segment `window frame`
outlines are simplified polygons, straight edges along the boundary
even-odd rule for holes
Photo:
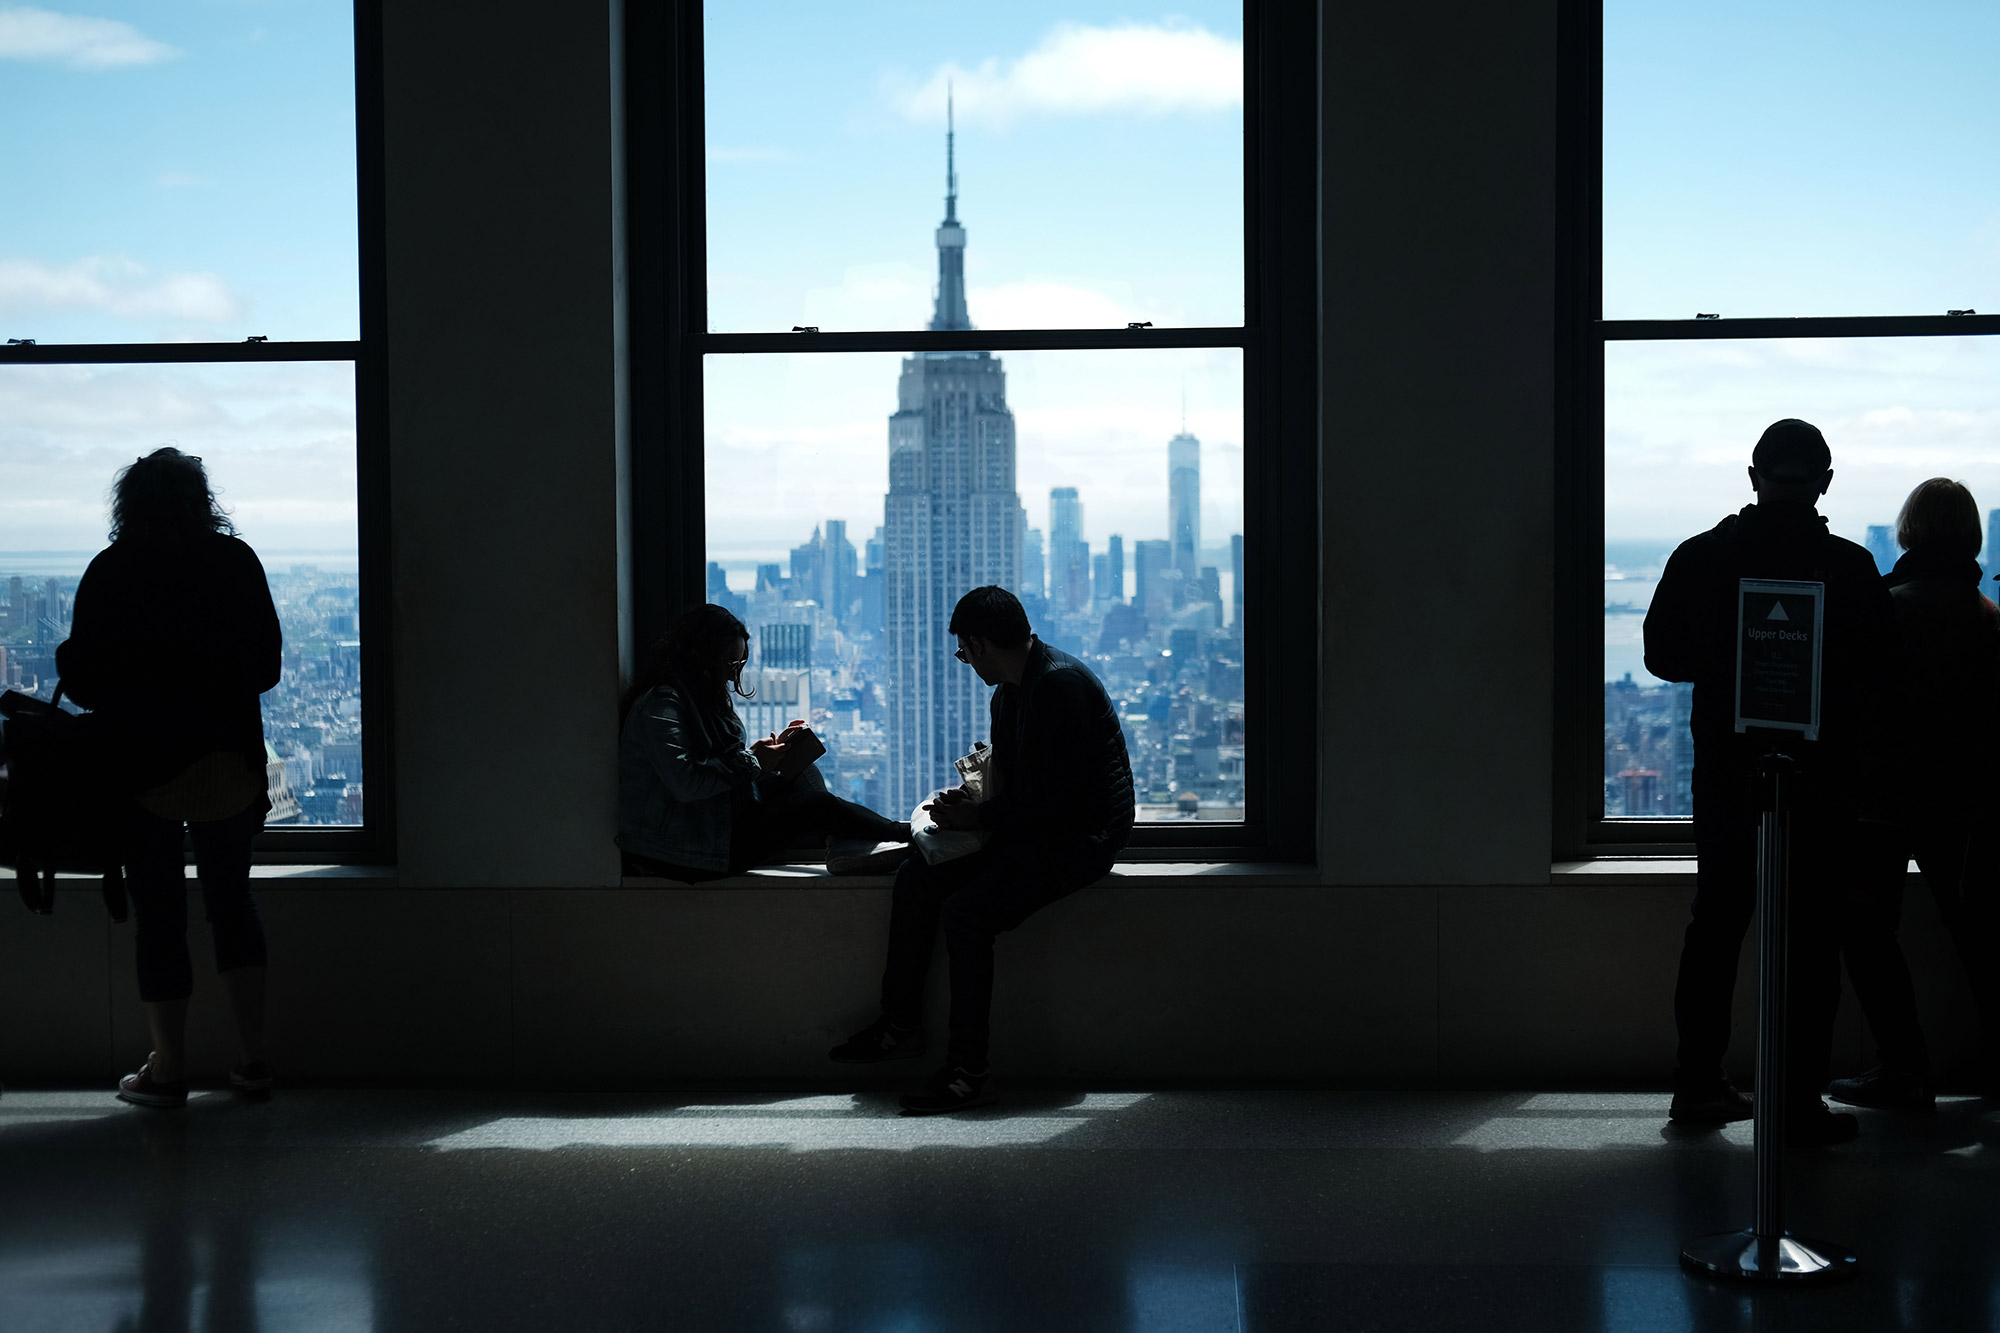
[[[177,365],[346,361],[354,365],[355,388],[358,581],[365,625],[361,661],[362,749],[366,796],[361,826],[267,826],[253,846],[258,864],[388,864],[394,861],[395,836],[387,449],[383,317],[385,309],[383,213],[382,0],[354,0],[359,339],[224,343],[33,343],[0,347],[0,365]]]
[[[1318,737],[1320,671],[1318,152],[1319,7],[1244,0],[1244,324],[1205,328],[710,333],[707,329],[702,0],[675,0],[667,5],[629,4],[615,17],[624,46],[623,261],[627,278],[629,615],[632,645],[647,645],[662,631],[670,609],[706,598],[702,368],[704,355],[957,350],[993,351],[1240,347],[1244,356],[1246,758],[1245,821],[1140,824],[1125,854],[1128,860],[1317,860],[1318,746],[1277,744],[1278,700],[1310,700],[1312,706],[1285,712],[1290,729]]]
[[[1558,159],[1559,163],[1558,233],[1557,342],[1557,591],[1555,859],[1568,860],[1610,856],[1687,856],[1694,850],[1693,819],[1610,817],[1603,813],[1603,619],[1605,348],[1611,342],[2000,335],[2000,315],[1965,314],[1607,320],[1603,318],[1603,57],[1605,0],[1564,0],[1559,19]]]

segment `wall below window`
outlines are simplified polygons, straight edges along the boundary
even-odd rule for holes
[[[999,942],[994,1059],[1009,1077],[1134,1083],[1213,1080],[1361,1086],[1662,1087],[1673,1065],[1671,990],[1688,889],[1674,886],[1249,886],[1134,882],[1096,886],[1048,909]],[[693,1081],[799,1081],[841,1086],[908,1075],[910,1066],[858,1071],[826,1062],[825,1050],[873,1016],[889,907],[886,888],[660,889],[397,889],[283,879],[259,884],[271,941],[271,1038],[285,1075],[303,1081],[624,1086]],[[79,882],[46,918],[10,914],[0,937],[0,1080],[103,1083],[141,1061],[148,1045],[134,980],[131,925],[110,925],[93,890]],[[1911,893],[1904,936],[1937,1058],[1944,1067],[1972,1051],[1969,995],[1926,894]],[[217,1079],[234,1058],[223,995],[197,914],[190,1058],[199,1078]],[[1843,1002],[1835,1065],[1852,1073],[1870,1059],[1851,994]],[[1737,1016],[1739,1073],[1749,1073],[1753,968],[1746,955]],[[930,1004],[935,1034],[944,1014],[941,991]]]

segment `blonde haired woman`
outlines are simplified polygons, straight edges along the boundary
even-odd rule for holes
[[[1879,891],[1852,905],[1842,943],[1848,971],[1881,1053],[1881,1065],[1854,1078],[1834,1080],[1828,1095],[1851,1105],[1926,1111],[1935,1105],[1930,1057],[1918,1017],[1911,975],[1896,935],[1907,859],[1914,857],[1967,973],[1979,1012],[1984,1060],[1979,1076],[1986,1091],[2000,1093],[2000,846],[1996,841],[1993,813],[2000,791],[1994,756],[2000,752],[2000,609],[1982,593],[1980,509],[1963,483],[1934,477],[1912,490],[1899,515],[1896,535],[1905,552],[1887,578],[1895,611],[1902,682],[1891,712],[1898,729],[1893,787],[1899,796],[1906,839],[1886,856]]]

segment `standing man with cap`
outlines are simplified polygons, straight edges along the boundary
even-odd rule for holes
[[[1751,1116],[1751,1099],[1731,1085],[1724,1070],[1738,960],[1755,906],[1759,796],[1756,763],[1770,739],[1734,731],[1738,582],[1744,578],[1815,581],[1825,585],[1820,738],[1786,741],[1798,771],[1787,787],[1792,810],[1785,1131],[1790,1143],[1834,1143],[1855,1137],[1856,1118],[1830,1112],[1818,1098],[1827,1078],[1832,1024],[1839,997],[1838,919],[1873,800],[1894,631],[1890,598],[1866,549],[1831,534],[1815,506],[1832,482],[1831,456],[1820,430],[1804,421],[1786,418],[1769,427],[1756,444],[1748,475],[1756,501],[1675,549],[1662,576],[1644,624],[1646,668],[1661,679],[1693,683],[1694,820],[1698,862],[1697,887],[1680,960],[1674,1002],[1678,1047],[1671,1117],[1676,1123],[1714,1125]]]

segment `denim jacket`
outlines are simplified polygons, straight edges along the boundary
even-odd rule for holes
[[[744,744],[739,722],[731,715],[720,735],[678,687],[669,683],[653,689],[634,702],[621,733],[618,846],[628,852],[679,865],[721,871],[729,866],[734,801],[751,798],[759,770]]]

